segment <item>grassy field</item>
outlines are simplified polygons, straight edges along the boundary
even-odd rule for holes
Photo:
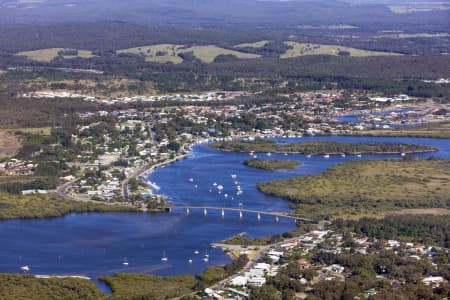
[[[10,133],[25,134],[29,134],[47,136],[51,135],[51,127],[34,127],[36,128],[30,127],[0,127],[0,130],[3,131]]]
[[[48,49],[43,49],[31,51],[20,52],[16,55],[23,56],[24,56],[32,60],[38,61],[41,62],[49,62],[58,57],[59,52],[66,50],[70,50],[72,49],[58,48],[50,48]],[[66,55],[62,56],[66,59],[81,58],[89,58],[93,57],[93,55],[91,51],[83,50],[78,50],[78,54],[76,55]]]
[[[272,171],[280,169],[292,169],[296,167],[297,166],[301,165],[301,162],[294,160],[272,159],[261,159],[255,158],[253,159],[245,160],[244,163],[246,166],[265,170]]]
[[[433,160],[389,160],[355,161],[337,165],[320,174],[308,176],[303,176],[282,180],[277,180],[267,183],[259,183],[258,188],[265,193],[286,198],[295,204],[299,215],[307,217],[319,217],[327,215],[333,217],[355,217],[375,215],[379,215],[396,210],[426,208],[450,208],[450,184],[450,160],[437,159]]]
[[[383,56],[400,55],[400,54],[385,52],[369,51],[335,45],[308,44],[304,43],[299,43],[290,41],[285,43],[293,47],[292,49],[288,49],[285,53],[280,56],[280,58],[287,58],[298,57],[308,55],[331,55],[335,56],[339,55],[339,52],[342,51],[348,52],[351,56],[356,57],[379,56]]]
[[[0,159],[3,158],[7,157],[12,156],[18,152],[21,147],[21,144],[18,138],[13,134],[9,133],[9,132],[4,130],[0,130]]]
[[[104,212],[127,211],[131,211],[133,210],[124,207],[114,206],[98,203],[84,203],[67,200],[58,196],[50,195],[29,195],[25,196],[19,195],[14,195],[6,193],[0,193],[0,220],[13,219],[21,218],[22,219],[56,217],[61,216],[71,212]]]
[[[371,136],[375,136],[412,137],[438,138],[446,139],[450,139],[450,122],[445,123],[424,125],[426,126],[397,129],[392,129],[374,130],[364,131],[352,132],[352,135]]]
[[[216,57],[220,55],[233,55],[239,58],[245,59],[257,58],[261,56],[222,48],[213,45],[201,46],[195,46],[189,47],[181,45],[165,44],[144,46],[120,50],[116,53],[127,53],[141,55],[145,57],[146,61],[162,63],[166,62],[181,63],[184,61],[178,54],[192,52],[196,58],[206,63],[212,63]]]
[[[236,48],[260,48],[264,46],[271,41],[265,40],[261,41],[260,41],[252,43],[244,43],[233,46]]]

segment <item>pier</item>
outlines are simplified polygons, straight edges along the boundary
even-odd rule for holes
[[[239,214],[239,219],[243,219],[245,215],[254,215],[255,219],[259,221],[261,220],[262,216],[274,217],[274,220],[278,222],[280,218],[283,218],[292,220],[295,222],[310,223],[314,223],[314,220],[293,216],[283,212],[274,212],[254,210],[249,209],[237,208],[225,207],[203,206],[172,206],[167,209],[171,213],[176,210],[183,211],[186,215],[190,215],[194,209],[200,211],[198,212],[203,212],[204,217],[208,215],[208,211],[216,211],[224,218],[227,212],[234,212]]]

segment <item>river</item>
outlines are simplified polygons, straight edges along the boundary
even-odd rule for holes
[[[219,241],[244,231],[252,237],[281,233],[295,228],[293,221],[280,219],[278,223],[272,217],[264,217],[258,222],[255,215],[245,215],[241,221],[236,213],[229,213],[222,219],[219,212],[208,212],[208,216],[203,216],[203,211],[195,210],[188,216],[182,211],[171,214],[127,213],[95,213],[71,214],[57,218],[26,220],[10,220],[0,222],[0,272],[20,272],[20,266],[29,265],[31,274],[49,274],[82,275],[96,278],[116,272],[127,272],[150,273],[159,275],[194,274],[201,272],[208,266],[227,263],[231,260],[219,249],[210,248],[210,243]],[[272,158],[299,159],[303,164],[292,170],[281,170],[272,172],[246,167],[242,162],[251,156],[246,153],[219,152],[210,148],[205,144],[195,145],[187,158],[157,169],[147,178],[161,187],[159,192],[170,197],[175,205],[199,205],[237,207],[267,211],[289,211],[289,203],[279,198],[264,195],[256,189],[256,182],[322,172],[334,164],[350,160],[375,158],[396,157],[400,155],[364,155],[360,158],[355,156],[332,156],[327,159],[321,156],[315,156],[272,154]],[[354,142],[394,142],[417,143],[440,148],[439,152],[419,154],[420,157],[450,157],[450,140],[415,138],[337,137],[304,137],[299,140],[326,140]],[[281,142],[293,142],[298,140],[277,138]],[[168,258],[167,262],[160,261],[164,251]],[[207,263],[202,258],[207,253],[210,257]],[[238,184],[243,194],[237,195]],[[266,153],[260,153],[257,157],[267,157]],[[218,185],[224,186],[219,194]],[[122,265],[126,258],[128,266]],[[195,249],[201,253],[195,254]]]

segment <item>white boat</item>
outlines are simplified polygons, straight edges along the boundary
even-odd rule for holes
[[[21,267],[20,266],[20,270],[24,272],[28,272],[30,269],[28,265],[26,265]]]
[[[235,174],[231,174],[231,178],[233,179],[236,179],[237,177],[237,175]]]
[[[308,154],[307,157],[307,158],[311,158],[312,155]]]
[[[193,178],[189,178],[189,182],[193,182],[195,180]]]
[[[199,254],[199,251],[197,250],[194,251],[195,254]]]
[[[406,154],[405,153],[401,153],[401,156],[405,156]]]
[[[324,158],[329,158],[330,156],[331,155],[328,154],[324,155]]]
[[[357,154],[357,157],[362,157],[362,155],[361,154]]]
[[[168,261],[168,256],[167,258],[166,254],[164,250],[163,257],[162,256],[161,261]]]
[[[188,261],[191,265],[193,261],[194,260],[190,259]]]
[[[346,157],[346,154],[341,154],[341,157]]]
[[[205,255],[204,256],[203,261],[207,262],[209,259],[209,255],[207,251],[205,251]]]
[[[126,257],[125,256],[123,263],[121,263],[125,266],[128,266],[129,264]]]
[[[272,155],[269,151],[266,155],[270,157]]]
[[[213,186],[217,186],[217,183],[215,182],[214,181]]]
[[[284,153],[285,156],[288,156],[288,153]]]

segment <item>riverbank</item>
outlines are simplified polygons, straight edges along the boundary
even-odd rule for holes
[[[292,202],[296,207],[296,215],[314,218],[335,218],[339,217],[351,218],[381,214],[386,212],[411,208],[448,208],[446,200],[450,191],[450,187],[447,183],[450,166],[450,159],[413,159],[391,160],[376,160],[352,161],[334,166],[320,174],[296,177],[288,179],[276,180],[266,183],[258,183],[258,189],[267,194],[284,198]]]
[[[130,207],[115,205],[108,205],[101,203],[84,202],[68,200],[56,195],[15,195],[3,193],[0,193],[0,220],[21,219],[32,219],[58,217],[71,213],[98,212],[133,212],[138,210]]]

